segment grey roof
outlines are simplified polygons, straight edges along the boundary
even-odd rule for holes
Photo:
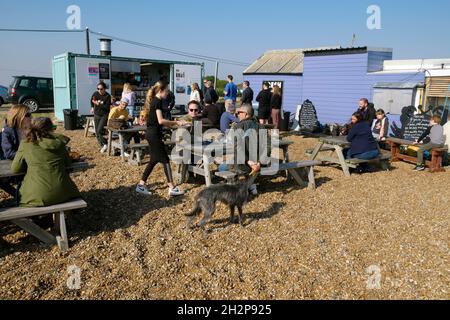
[[[379,82],[374,85],[374,88],[378,88],[397,89],[414,89],[418,87],[423,87],[425,86],[424,82],[408,82],[404,83],[400,82]]]
[[[337,48],[339,47],[323,47],[325,48],[307,49],[298,49],[276,50],[267,51],[243,72],[245,74],[302,74],[303,72],[304,52],[312,50],[323,50]]]
[[[308,56],[323,55],[331,55],[356,53],[367,52],[393,52],[393,48],[381,48],[364,46],[361,46],[357,47],[343,47],[325,48],[313,49],[309,50],[305,50],[304,54]]]

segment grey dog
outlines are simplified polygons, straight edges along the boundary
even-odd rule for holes
[[[247,181],[241,182],[235,185],[222,184],[209,187],[201,191],[197,196],[195,200],[195,207],[191,212],[185,216],[189,217],[188,225],[190,228],[193,218],[202,212],[204,213],[204,217],[199,224],[202,229],[206,223],[208,223],[215,211],[217,202],[221,202],[229,206],[230,210],[230,222],[232,225],[235,221],[235,209],[238,209],[240,226],[243,226],[244,221],[243,212],[243,208],[249,200],[249,188],[254,182],[256,178],[256,175],[250,175]]]

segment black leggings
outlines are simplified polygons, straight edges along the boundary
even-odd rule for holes
[[[142,181],[147,182],[148,179],[152,172],[155,167],[159,162],[154,161],[150,160],[144,172],[142,177]],[[163,164],[164,170],[168,183],[169,183],[173,184],[173,180],[171,167],[169,162],[165,162],[167,163],[161,163]]]

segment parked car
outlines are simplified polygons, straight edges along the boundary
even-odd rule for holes
[[[36,112],[42,109],[54,108],[53,86],[53,82],[52,78],[48,78],[24,76],[16,76],[9,88],[9,101],[13,104],[22,104],[28,106],[31,112]]]
[[[0,106],[1,106],[7,102],[8,98],[8,88],[3,86],[0,86]]]

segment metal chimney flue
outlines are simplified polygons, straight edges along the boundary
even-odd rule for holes
[[[100,43],[100,55],[103,56],[110,56],[112,55],[111,46],[112,39],[102,38],[103,39],[99,39]]]

